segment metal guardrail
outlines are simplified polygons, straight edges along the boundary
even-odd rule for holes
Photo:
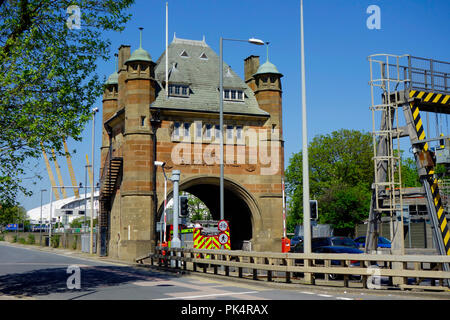
[[[389,90],[393,92],[400,88],[404,89],[423,91],[428,91],[436,93],[450,94],[450,62],[441,61],[432,59],[417,57],[409,55],[403,55],[399,56],[386,54],[376,54],[369,56],[369,61],[379,64],[379,68],[374,67],[371,71],[371,82],[384,88],[391,83],[394,87]]]
[[[385,289],[386,283],[391,287],[396,287],[400,289],[414,289],[447,291],[450,272],[445,272],[442,265],[450,263],[450,256],[406,255],[402,256],[379,254],[321,254],[254,252],[223,250],[189,249],[179,249],[163,247],[155,247],[155,254],[148,256],[152,265],[164,266],[170,268],[189,270],[194,272],[200,269],[205,273],[221,274],[232,277],[249,278],[255,280],[263,278],[269,281],[282,281],[288,283],[319,284],[339,284],[345,287],[359,287],[373,289]],[[141,257],[135,261],[142,263],[145,258]],[[319,280],[321,275],[325,280]]]

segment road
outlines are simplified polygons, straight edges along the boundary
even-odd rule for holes
[[[300,286],[289,289],[271,287],[263,284],[231,281],[197,275],[184,275],[137,267],[130,265],[108,261],[101,261],[97,258],[87,258],[65,249],[64,253],[58,253],[43,251],[37,247],[25,246],[0,242],[0,300],[9,299],[68,300],[262,300],[396,300],[425,299],[411,295],[406,295],[400,292],[353,291],[343,288],[339,290],[306,286]],[[67,271],[69,266],[75,266],[79,268],[80,289],[72,288],[77,282],[73,281],[75,274]]]

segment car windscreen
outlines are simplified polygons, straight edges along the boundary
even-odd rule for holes
[[[332,240],[334,246],[339,246],[356,247],[355,242],[352,240],[348,238],[336,238]]]
[[[383,237],[379,237],[378,242],[381,244],[391,244],[391,242],[387,239]]]

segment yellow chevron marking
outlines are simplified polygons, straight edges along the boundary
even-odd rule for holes
[[[425,132],[421,132],[423,133],[419,136],[419,140],[424,140],[425,138]]]
[[[419,114],[420,110],[419,112],[419,108],[416,108],[413,114],[414,119],[416,119]]]
[[[434,103],[439,102],[437,101],[441,98],[442,94],[438,94],[435,99],[434,98],[432,102]]]
[[[440,207],[437,213],[438,217],[439,220],[441,216],[444,211],[443,207]]]
[[[439,199],[440,201],[440,196],[438,193],[434,199],[435,206],[437,206]]]
[[[434,94],[435,93],[430,92],[432,93],[430,93],[425,97],[424,101],[427,102],[429,101]]]
[[[447,231],[446,236],[444,238],[444,244],[447,244],[450,237],[450,232]]]
[[[422,126],[422,121],[420,118],[416,125],[416,131],[418,131]]]
[[[415,90],[411,90],[410,93],[410,97],[413,97],[416,92]]]
[[[421,97],[426,93],[421,91],[418,95],[417,97],[419,98],[423,98]]]
[[[449,99],[450,99],[450,95],[445,95],[447,96],[443,99],[442,104],[446,104]]]
[[[445,227],[447,224],[447,223],[446,219],[444,219],[440,227],[441,228],[441,232],[444,232]]]

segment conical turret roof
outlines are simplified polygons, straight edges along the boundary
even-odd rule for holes
[[[135,61],[152,62],[152,59],[150,55],[146,50],[142,48],[142,28],[140,28],[141,32],[140,33],[140,44],[139,48],[134,51],[130,57],[125,63]]]

